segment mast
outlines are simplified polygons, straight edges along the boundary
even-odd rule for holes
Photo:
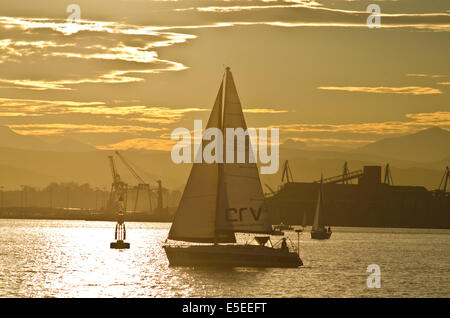
[[[217,167],[218,178],[217,187],[216,206],[215,211],[215,219],[214,228],[215,226],[214,244],[216,244],[220,241],[220,237],[223,236],[231,235],[235,237],[233,232],[233,234],[218,230],[218,219],[217,215],[220,210],[221,202],[225,200],[224,195],[226,194],[222,190],[223,185],[221,181],[223,180],[223,163],[218,162]],[[218,124],[217,128],[222,132],[222,136],[224,136],[223,121],[223,113],[225,102],[225,95],[227,94],[222,94],[218,110]],[[229,67],[226,67],[226,71],[222,78],[222,82],[221,86],[222,90],[225,86],[225,92],[226,90],[226,82],[227,72],[229,69]],[[222,155],[224,155],[223,152],[222,150]]]

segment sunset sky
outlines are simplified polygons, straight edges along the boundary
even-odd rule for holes
[[[96,146],[100,149],[127,148],[168,149],[171,131],[178,126],[192,129],[194,119],[207,120],[226,65],[231,67],[249,127],[279,127],[281,141],[291,138],[305,142],[309,146],[358,147],[381,138],[411,133],[434,125],[450,130],[450,2],[446,0],[387,0],[383,1],[347,0],[290,1],[252,0],[80,0],[60,1],[46,0],[1,0],[0,8],[0,125],[6,125],[18,133],[37,136],[53,143],[65,136]],[[366,26],[366,7],[374,2],[382,8],[381,29],[371,29]],[[81,7],[81,22],[66,22],[70,14],[65,10],[73,2]]]

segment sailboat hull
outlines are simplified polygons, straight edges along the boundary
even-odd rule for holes
[[[248,245],[210,245],[208,246],[189,246],[185,247],[177,246],[164,246],[165,251],[171,266],[182,266],[193,267],[202,266],[225,267],[275,267],[294,268],[304,265],[297,253],[295,253],[267,247]]]
[[[312,229],[311,234],[311,238],[314,239],[329,239],[331,236],[332,232],[318,231],[313,231]]]

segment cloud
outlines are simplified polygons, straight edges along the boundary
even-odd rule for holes
[[[378,94],[389,94],[412,95],[423,95],[442,94],[442,91],[438,89],[429,87],[410,86],[404,87],[387,87],[383,86],[377,87],[369,87],[347,86],[342,87],[330,86],[321,86],[316,89],[323,90],[343,91],[352,92],[377,93]]]
[[[419,73],[417,74],[407,74],[407,76],[412,77],[418,77],[435,78],[441,78],[448,77],[448,75],[432,74],[427,74]]]
[[[6,125],[11,129],[17,133],[24,135],[64,135],[70,133],[97,133],[110,134],[119,133],[136,134],[144,132],[154,132],[164,130],[163,128],[136,126],[125,125],[121,126],[117,125],[102,125],[80,124],[49,123],[47,124],[18,124]]]
[[[285,124],[271,127],[278,127],[280,130],[280,134],[293,133],[333,133],[331,134],[342,133],[364,135],[376,135],[380,136],[412,133],[422,129],[437,126],[450,130],[450,112],[441,111],[441,112],[406,114],[405,117],[408,121],[395,121],[377,122],[346,124],[322,124],[318,123],[310,124],[305,123],[295,124]]]
[[[370,143],[376,141],[373,139],[358,139],[340,138],[342,139],[336,138],[310,138],[304,137],[306,138],[289,138],[295,141],[300,141],[310,147],[324,147],[340,145],[345,146],[358,146]]]
[[[310,1],[290,1],[292,4],[288,4],[290,2],[286,1],[286,4],[272,5],[267,4],[251,5],[245,5],[223,6],[194,7],[175,9],[175,11],[188,11],[195,10],[199,12],[234,12],[256,10],[263,10],[293,8],[310,8],[322,5],[314,1],[308,2]],[[277,2],[276,1],[268,1],[271,2]],[[299,3],[297,4],[293,4],[294,3]]]
[[[41,91],[46,90],[72,90],[74,86],[84,84],[114,84],[142,82],[145,75],[169,71],[179,71],[188,68],[181,63],[159,58],[158,54],[155,49],[175,45],[197,37],[193,35],[163,31],[158,31],[153,28],[112,22],[91,21],[81,20],[77,23],[42,18],[40,19],[8,17],[0,17],[0,30],[6,39],[0,40],[0,65],[8,62],[16,63],[16,69],[24,68],[38,60],[42,65],[48,61],[55,61],[59,62],[61,69],[56,79],[50,79],[50,70],[42,67],[39,80],[24,76],[22,72],[9,70],[9,77],[3,72],[0,78],[3,87],[8,87]],[[71,60],[81,60],[85,66],[91,60],[89,67],[80,67],[76,70],[66,62]],[[35,34],[32,41],[25,36],[29,31]],[[70,65],[77,65],[75,61]],[[71,69],[66,72],[64,68]]]
[[[66,116],[75,115],[88,115],[91,117],[100,116],[104,118],[126,120],[126,121],[159,124],[172,124],[180,121],[182,117],[188,113],[208,112],[210,109],[194,107],[175,108],[139,105],[127,105],[123,106],[113,105],[107,105],[103,102],[82,102],[54,100],[16,99],[0,98],[0,106],[1,108],[0,117],[29,116],[39,116],[62,115]],[[38,134],[42,134],[41,129]],[[51,133],[56,130],[52,129]]]
[[[165,139],[145,138],[136,138],[124,140],[120,142],[107,145],[97,146],[98,149],[107,150],[118,150],[137,149],[154,150],[171,151],[172,147],[177,142],[170,140]]]
[[[5,112],[1,111],[0,113],[0,117],[19,117],[36,116],[42,116],[42,114],[30,114],[19,112]]]
[[[323,26],[368,28],[366,22],[370,13],[360,10],[347,10],[327,7],[317,2],[307,2],[299,1],[298,4],[289,4],[285,3],[279,4],[263,4],[259,3],[250,5],[230,5],[178,8],[173,9],[179,12],[195,12],[197,17],[201,16],[203,20],[212,21],[211,25],[219,23],[228,23],[232,25],[243,24],[264,24],[288,27],[297,27],[312,26],[319,27]],[[421,30],[426,29],[438,31],[450,31],[450,14],[442,12],[440,13],[418,13],[414,14],[398,13],[393,14],[381,13],[381,28],[409,28]]]
[[[251,109],[248,108],[243,110],[245,112],[243,113],[260,114],[276,114],[287,113],[290,111],[286,110],[282,110],[263,108],[255,108]]]
[[[132,118],[132,120],[147,122],[151,119],[166,119],[176,121],[180,119],[184,114],[192,112],[202,112],[209,111],[208,109],[196,108],[181,108],[179,109],[163,107],[135,106],[107,106],[83,107],[77,106],[79,107],[69,107],[65,110],[60,110],[72,113],[84,114],[116,116],[143,116],[140,118]]]
[[[450,125],[450,112],[435,112],[433,113],[426,113],[406,114],[405,117],[407,118],[415,120],[418,124],[422,124],[429,125],[433,124],[444,125]]]
[[[301,141],[312,147],[319,147],[339,145],[349,147],[353,147],[372,142],[388,135],[400,135],[413,133],[423,129],[436,126],[450,130],[450,112],[433,112],[431,113],[425,113],[405,114],[405,121],[398,121],[376,122],[349,124],[324,124],[320,123],[306,124],[308,123],[273,125],[268,128],[279,128],[281,136],[290,136],[289,139]],[[123,150],[132,148],[141,149],[170,151],[175,143],[170,140],[170,134],[164,133],[158,138],[139,138],[127,139],[123,141],[98,147],[99,149],[112,150],[116,149]]]
[[[36,115],[36,112],[40,112],[40,116],[41,115],[47,114],[57,110],[64,112],[68,109],[72,108],[76,109],[79,107],[88,107],[100,106],[106,104],[103,102],[84,102],[56,100],[45,100],[27,99],[5,98],[0,98],[0,106],[2,111],[9,112],[13,112],[19,110],[29,115]]]

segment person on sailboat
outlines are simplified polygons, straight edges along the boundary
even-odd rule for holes
[[[281,245],[281,249],[284,251],[287,251],[288,253],[289,250],[287,245],[286,238],[283,238]]]

